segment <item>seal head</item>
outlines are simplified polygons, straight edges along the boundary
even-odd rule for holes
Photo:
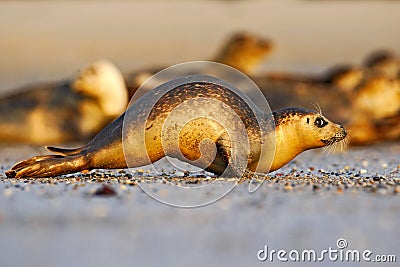
[[[123,76],[117,67],[108,60],[103,59],[101,60],[97,60],[81,70],[72,84],[73,89],[77,92],[94,98],[98,101],[101,108],[105,115],[115,118],[125,111],[125,109],[128,103],[128,95]]]
[[[301,108],[286,108],[281,110],[274,112],[275,125],[276,147],[274,159],[270,171],[273,171],[279,169],[302,152],[310,149],[328,146],[345,139],[347,135],[346,130],[340,125],[332,122],[326,118],[319,112]]]
[[[231,66],[247,74],[252,74],[256,68],[273,49],[273,44],[271,40],[264,38],[259,37],[255,35],[245,32],[238,32],[230,37],[226,44],[218,55],[216,56],[215,61]]]

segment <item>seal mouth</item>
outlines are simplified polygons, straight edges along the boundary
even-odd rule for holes
[[[330,145],[336,142],[339,142],[346,138],[347,134],[346,130],[342,127],[342,131],[340,133],[334,134],[336,135],[331,138],[327,139],[321,139],[321,143],[322,142],[326,145]]]
[[[335,136],[329,139],[321,139],[321,143],[322,142],[326,145],[330,145],[336,142],[342,141],[346,136],[345,135],[343,136]]]

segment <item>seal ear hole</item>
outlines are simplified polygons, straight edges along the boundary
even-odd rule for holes
[[[307,118],[307,124],[309,124],[310,120],[311,119]]]

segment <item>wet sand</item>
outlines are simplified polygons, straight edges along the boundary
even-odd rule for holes
[[[349,249],[369,249],[376,254],[393,254],[399,257],[400,185],[399,144],[387,144],[365,148],[356,148],[340,154],[326,154],[319,150],[306,152],[280,170],[270,175],[260,188],[251,195],[248,191],[248,183],[241,184],[225,197],[210,205],[195,209],[173,208],[160,203],[143,192],[137,183],[145,182],[149,189],[164,196],[179,195],[178,187],[165,182],[186,183],[177,176],[146,177],[146,169],[137,171],[131,175],[125,171],[93,171],[87,174],[72,175],[62,178],[40,179],[6,179],[3,171],[23,155],[16,156],[16,150],[32,155],[44,151],[37,147],[8,147],[2,149],[0,183],[0,234],[1,266],[44,266],[70,266],[71,262],[82,266],[161,266],[202,266],[206,265],[233,266],[255,266],[272,263],[257,260],[257,252],[266,245],[273,249],[308,249],[321,250],[330,247],[336,248],[336,242],[340,237],[347,240]],[[110,195],[98,193],[105,183],[116,193]],[[232,181],[217,180],[213,186],[233,185]],[[323,264],[335,266],[340,263],[327,261]]]

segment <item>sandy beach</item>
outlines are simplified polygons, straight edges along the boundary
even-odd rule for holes
[[[146,172],[146,168],[136,169],[131,173],[126,170],[100,170],[46,179],[8,179],[4,172],[18,161],[47,152],[41,145],[0,144],[0,267],[29,266],[244,266],[282,265],[305,266],[310,262],[284,262],[277,259],[261,261],[257,254],[267,246],[271,250],[314,250],[318,253],[326,249],[372,251],[372,262],[325,259],[315,264],[326,266],[398,266],[396,262],[378,263],[376,256],[394,256],[400,262],[400,142],[350,148],[342,153],[324,153],[321,149],[305,152],[281,169],[268,175],[258,190],[252,193],[248,191],[249,182],[238,185],[225,197],[201,208],[187,209],[168,206],[147,195],[143,188],[162,199],[175,199],[182,203],[196,201],[188,194],[181,194],[182,186],[202,185],[211,177],[188,177],[171,169],[171,174],[156,175]],[[361,64],[367,54],[375,49],[387,48],[400,55],[400,38],[397,31],[400,20],[400,1],[300,1],[13,1],[0,1],[0,94],[4,95],[23,85],[71,77],[83,65],[99,58],[108,58],[125,72],[153,65],[169,65],[187,61],[208,59],[214,55],[225,38],[234,31],[245,30],[269,37],[276,43],[276,50],[262,65],[258,72],[286,70],[317,73],[336,63]],[[232,180],[218,179],[203,192],[205,199],[217,190],[235,186]],[[339,249],[337,242],[344,239],[348,245]]]
[[[310,249],[320,251],[329,247],[336,248],[337,239],[344,238],[348,244],[348,249],[371,250],[374,254],[399,255],[399,218],[400,168],[398,158],[400,148],[398,143],[350,150],[342,154],[326,154],[319,151],[311,151],[303,154],[290,164],[269,176],[260,188],[251,195],[248,191],[248,182],[238,186],[224,198],[210,205],[195,209],[182,209],[167,206],[146,195],[136,183],[147,180],[151,189],[164,195],[175,195],[179,188],[165,182],[169,177],[144,178],[139,172],[131,178],[125,173],[95,171],[85,176],[75,175],[64,178],[40,179],[6,179],[3,173],[14,161],[16,152],[22,148],[3,148],[0,184],[0,202],[1,266],[111,266],[185,266],[189,264],[193,266],[215,265],[226,266],[261,266],[267,264],[282,265],[278,260],[262,262],[257,259],[257,252],[266,245],[273,249],[299,250]],[[110,186],[117,194],[109,196],[95,194],[105,184]],[[343,266],[346,262],[325,260],[323,264],[329,266]],[[24,150],[27,154],[36,153],[42,149],[32,147]],[[366,262],[349,262],[353,266],[364,266]],[[229,181],[218,181],[215,186],[225,186]],[[290,263],[302,265],[308,263]]]

